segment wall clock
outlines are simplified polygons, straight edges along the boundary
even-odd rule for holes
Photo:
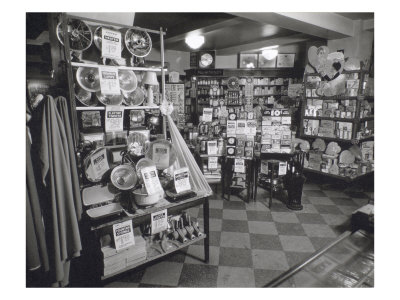
[[[198,54],[198,67],[201,68],[206,69],[215,68],[215,52],[214,50],[210,50],[208,51],[199,51]]]

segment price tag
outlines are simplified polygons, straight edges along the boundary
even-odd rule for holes
[[[119,106],[106,106],[105,125],[105,131],[108,132],[123,131],[123,122],[124,108]]]
[[[207,144],[207,154],[210,155],[217,155],[218,152],[217,141],[213,140],[214,141],[208,141]]]
[[[164,210],[157,212],[151,214],[151,229],[152,235],[163,231],[167,229],[167,211],[166,209]]]
[[[109,171],[109,166],[107,158],[106,149],[103,149],[90,157],[93,171],[94,178],[100,178],[108,169]]]
[[[113,59],[120,59],[121,57],[121,32],[108,29],[103,27],[101,31],[102,31],[102,57],[105,57]]]
[[[155,143],[153,146],[153,153],[152,159],[155,164],[161,168],[164,169],[168,168],[169,166],[170,149],[169,145],[167,145],[160,143]]]
[[[116,224],[113,225],[113,233],[114,237],[115,245],[117,251],[121,249],[126,248],[135,244],[133,231],[132,220],[129,220],[124,222]]]
[[[98,69],[99,69],[100,81],[101,92],[102,94],[111,95],[120,95],[121,93],[120,89],[118,73],[118,69],[116,68],[111,67],[99,66]]]
[[[237,123],[236,134],[241,135],[245,135],[246,133],[246,126],[247,128],[246,120],[237,120]]]
[[[176,192],[179,193],[190,190],[191,188],[189,178],[189,171],[187,167],[186,167],[174,171],[174,183]]]
[[[235,120],[227,120],[227,135],[234,135],[236,134],[236,130],[237,124]]]
[[[235,159],[234,172],[241,173],[245,173],[245,160],[243,159]]]
[[[218,164],[218,157],[209,157],[208,160],[208,169],[211,170],[217,170]]]
[[[212,108],[203,108],[203,116],[202,121],[205,122],[212,122],[212,118],[213,110]]]
[[[287,171],[287,162],[279,162],[278,176],[279,175],[286,175]]]
[[[148,195],[152,195],[158,192],[163,190],[158,177],[157,171],[155,166],[149,166],[151,167],[142,168],[141,171],[144,182]]]

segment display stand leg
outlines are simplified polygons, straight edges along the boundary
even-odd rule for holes
[[[270,183],[270,194],[268,207],[270,210],[272,205],[273,189],[273,185],[274,175],[272,170],[270,180],[271,180]]]
[[[208,197],[206,197],[203,206],[204,227],[204,233],[206,234],[206,238],[204,240],[204,262],[207,263],[209,262],[209,201]]]
[[[256,165],[254,169],[255,173],[254,174],[254,189],[253,200],[256,201],[257,194],[258,182],[258,174],[259,170],[258,165],[259,165],[257,160],[256,163]]]

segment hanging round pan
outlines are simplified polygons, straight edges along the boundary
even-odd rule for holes
[[[152,48],[152,41],[150,35],[145,31],[143,31],[135,29],[128,29],[125,34],[125,45],[130,53],[135,56],[138,57],[143,57],[147,56],[150,52]]]
[[[122,104],[122,102],[123,98],[121,94],[117,95],[107,95],[103,94],[99,91],[100,92],[96,92],[96,96],[99,101],[104,105],[107,106],[117,106]]]
[[[124,97],[123,101],[126,105],[131,106],[139,106],[144,102],[145,98],[145,93],[141,87],[139,87],[134,90],[134,91],[129,93],[122,91],[123,97]]]
[[[75,98],[82,104],[89,107],[91,106],[95,106],[98,104],[98,100],[97,97],[92,97],[92,93],[84,89],[77,85],[75,87]]]
[[[118,73],[120,88],[122,91],[127,93],[132,92],[137,88],[138,82],[137,78],[134,72],[131,70],[120,69],[119,71],[118,69]]]
[[[78,51],[83,51],[89,48],[93,41],[93,34],[90,28],[84,21],[76,19],[69,19],[67,26],[67,30],[69,34],[69,45],[71,50]],[[59,22],[56,28],[57,37],[60,43],[64,46],[64,33],[62,24],[63,23]]]
[[[95,92],[100,91],[100,83],[99,72],[97,67],[79,67],[77,70],[76,75],[76,79],[78,83],[81,87],[87,91],[91,92]]]
[[[123,164],[114,168],[111,173],[110,178],[111,182],[114,186],[120,190],[129,190],[134,188],[136,184],[138,179],[134,168],[129,164]]]

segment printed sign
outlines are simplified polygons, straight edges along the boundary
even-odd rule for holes
[[[174,183],[176,192],[179,193],[190,190],[191,188],[189,180],[189,171],[187,167],[186,167],[174,171]]]
[[[237,124],[235,120],[227,120],[227,135],[235,135],[236,133],[236,126]]]
[[[90,157],[91,161],[91,166],[92,164],[94,178],[100,178],[105,172],[109,170],[109,166],[106,151],[106,149],[103,149],[98,152]]]
[[[211,170],[217,170],[218,164],[218,157],[209,157],[208,160],[208,169]]]
[[[101,31],[102,31],[102,57],[105,57],[113,59],[120,59],[121,57],[121,32],[108,29],[103,27]]]
[[[159,180],[157,171],[155,166],[149,166],[151,167],[142,168],[141,170],[142,176],[148,195],[152,195],[163,190]]]
[[[218,153],[217,141],[215,140],[211,140],[213,141],[208,141],[207,144],[207,154],[210,155],[217,155]]]
[[[279,162],[278,176],[279,175],[286,175],[287,171],[287,162]]]
[[[235,159],[234,172],[241,173],[245,173],[245,160],[243,159]]]
[[[123,131],[123,124],[124,108],[119,106],[106,106],[105,125],[105,132]]]
[[[163,231],[167,229],[167,211],[166,209],[158,212],[156,212],[151,214],[151,233],[152,235]]]
[[[107,95],[120,95],[121,93],[120,89],[118,73],[118,69],[112,67],[108,67],[100,66],[97,68],[99,69],[100,81],[101,93]]]
[[[156,165],[160,168],[165,169],[169,167],[169,162],[170,150],[169,145],[164,144],[160,143],[154,143],[153,148],[152,159]]]
[[[212,120],[213,108],[203,108],[203,116],[202,121],[205,122],[212,122]]]
[[[121,249],[126,248],[135,244],[133,231],[132,220],[129,220],[124,222],[116,224],[113,225],[113,232],[115,244],[115,247],[117,251]]]
[[[236,134],[241,135],[245,135],[246,133],[246,126],[247,128],[246,120],[237,120],[237,123]]]

